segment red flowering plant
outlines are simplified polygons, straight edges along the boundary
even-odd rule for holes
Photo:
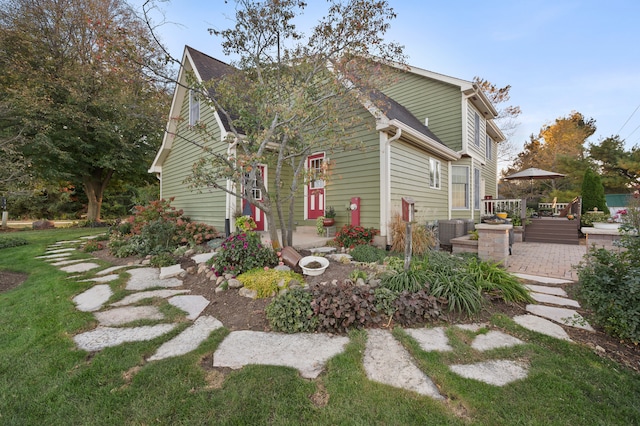
[[[230,274],[236,276],[251,269],[269,267],[277,265],[279,260],[277,254],[270,248],[262,244],[258,233],[252,232],[241,232],[233,234],[226,239],[221,246],[216,256],[212,258],[214,272],[218,275]]]
[[[349,248],[353,248],[358,245],[368,244],[372,243],[374,238],[379,232],[376,228],[366,228],[361,226],[345,225],[336,233],[335,240],[341,247]]]

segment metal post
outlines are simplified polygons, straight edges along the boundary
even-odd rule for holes
[[[412,223],[407,221],[406,226],[405,251],[405,255],[404,270],[407,271],[409,270],[411,262],[412,248]]]

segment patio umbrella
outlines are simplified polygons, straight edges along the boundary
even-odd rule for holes
[[[566,176],[564,174],[548,171],[537,168],[529,168],[502,178],[505,180],[530,180],[531,186],[531,192],[533,196],[533,179],[552,179]]]

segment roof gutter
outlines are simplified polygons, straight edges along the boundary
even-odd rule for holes
[[[460,159],[460,154],[444,145],[426,136],[420,132],[410,127],[398,120],[394,119],[388,121],[382,122],[377,125],[377,131],[386,131],[393,130],[397,131],[392,140],[396,140],[400,138],[399,134],[411,143],[448,161],[454,161]]]

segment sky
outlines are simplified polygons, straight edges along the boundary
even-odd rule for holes
[[[613,135],[619,135],[625,142],[627,149],[640,144],[640,26],[637,21],[640,16],[640,0],[585,1],[561,0],[487,0],[483,2],[456,0],[387,0],[397,13],[385,38],[404,46],[408,64],[439,73],[467,80],[477,76],[488,80],[500,87],[511,85],[510,104],[520,106],[522,113],[518,119],[519,125],[512,139],[519,151],[531,134],[537,135],[542,127],[575,111],[595,120],[597,132],[588,140],[593,143]],[[208,28],[225,29],[233,26],[235,3],[231,0],[167,0],[159,2],[151,15],[156,24],[167,21],[156,29],[173,56],[180,58],[186,44],[225,62],[233,60],[223,55],[220,39],[209,34]],[[296,21],[299,29],[310,28],[327,8],[324,0],[308,0],[309,5]],[[138,10],[145,0],[129,0],[132,6]]]

